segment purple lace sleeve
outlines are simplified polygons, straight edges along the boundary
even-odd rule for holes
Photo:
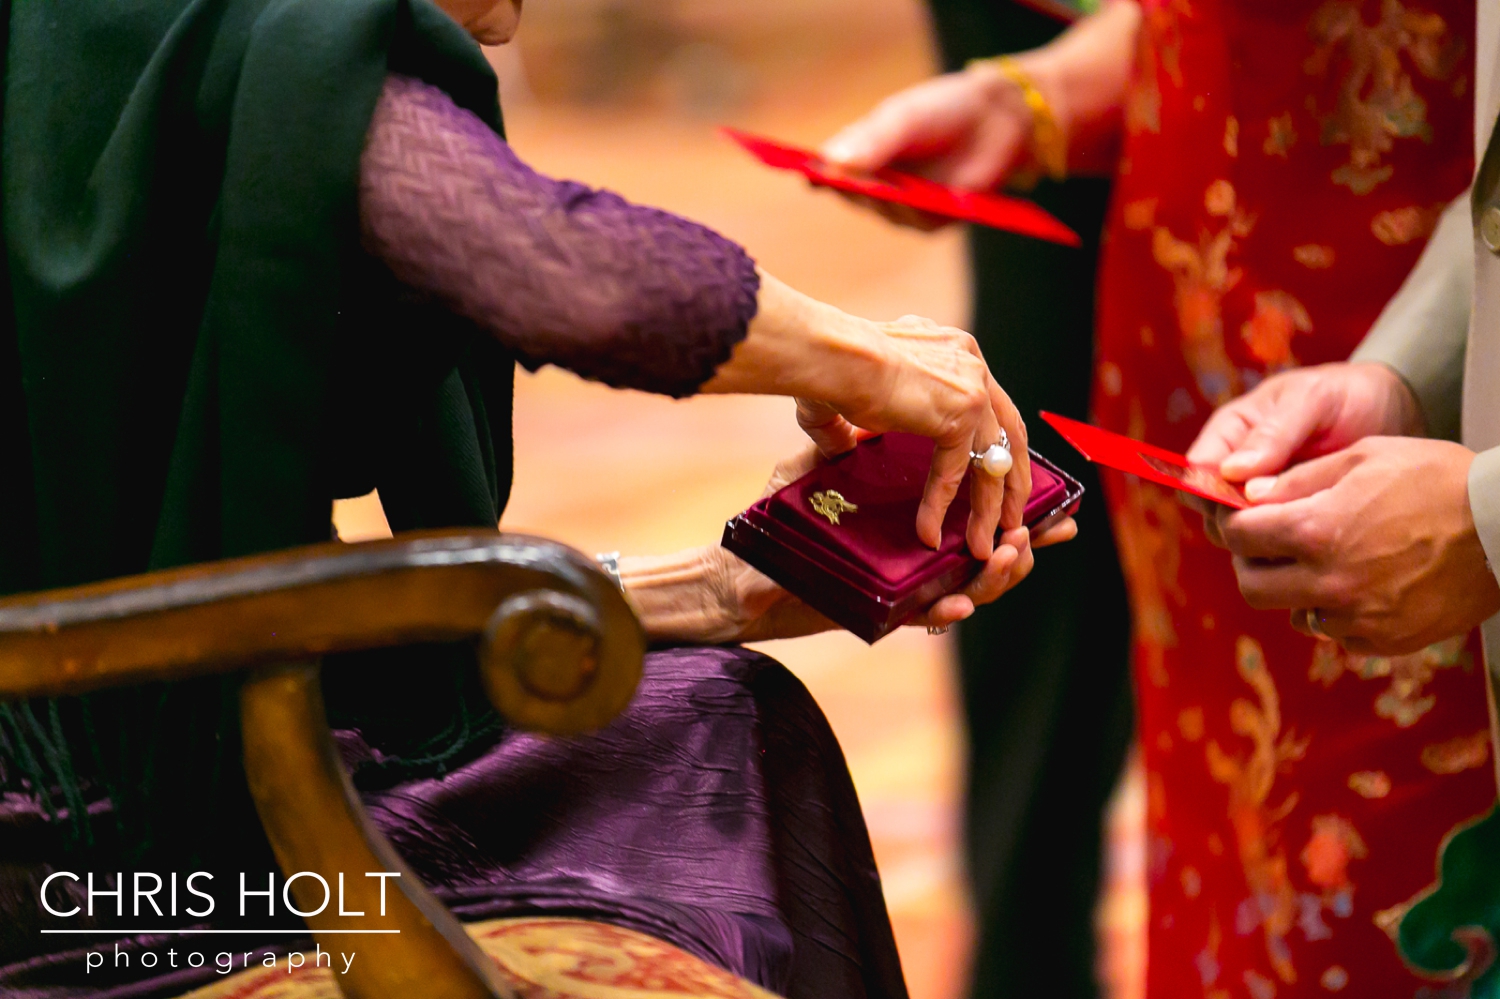
[[[389,266],[398,279],[488,329],[533,369],[550,362],[597,381],[679,397],[693,394],[729,356],[755,314],[759,280],[754,263],[739,246],[708,229],[664,211],[633,205],[615,194],[541,176],[520,161],[505,142],[469,112],[457,108],[443,91],[415,80],[392,75],[387,80],[370,127],[361,166],[360,211],[364,246]]]

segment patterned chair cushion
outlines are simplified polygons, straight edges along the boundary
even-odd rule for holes
[[[502,974],[525,999],[776,999],[772,993],[653,937],[624,928],[582,920],[558,918],[512,918],[466,925],[467,931],[498,966]],[[285,959],[274,968],[253,968],[186,995],[181,999],[342,999],[332,969],[305,967],[289,970]]]

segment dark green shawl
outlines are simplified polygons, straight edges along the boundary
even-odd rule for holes
[[[384,78],[390,70],[424,78],[500,130],[496,81],[477,44],[428,0],[14,0],[7,13],[1,193],[8,264],[0,359],[0,592],[22,592],[328,539],[331,499],[380,488],[393,528],[496,524],[509,490],[511,357],[464,324],[402,292],[358,247],[357,186],[361,147]],[[206,815],[243,823],[232,682],[209,681],[0,708],[0,761],[6,786],[40,788],[67,838],[87,843],[104,833],[132,854],[151,844],[190,856],[213,837]],[[330,712],[386,733],[399,746],[438,765],[497,726],[488,713],[462,710],[471,672],[458,667],[446,693],[414,705],[393,664],[359,683],[330,681]],[[78,820],[82,801],[108,792],[117,806],[105,831]],[[407,709],[393,714],[385,684],[404,691]]]

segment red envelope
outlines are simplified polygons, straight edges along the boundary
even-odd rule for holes
[[[1029,201],[991,193],[967,191],[887,168],[872,172],[856,171],[828,162],[816,153],[726,127],[721,131],[770,167],[802,173],[813,181],[832,188],[918,209],[941,217],[978,224],[1075,247],[1081,244],[1079,236],[1050,214]]]
[[[1087,424],[1044,411],[1040,415],[1090,461],[1236,509],[1243,509],[1251,506],[1240,487],[1227,481],[1212,467],[1189,464],[1184,456]]]

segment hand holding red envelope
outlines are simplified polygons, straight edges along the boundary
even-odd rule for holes
[[[839,190],[905,206],[948,219],[968,222],[1075,247],[1081,242],[1077,234],[1047,212],[1028,201],[992,193],[963,190],[888,168],[869,172],[852,170],[829,162],[816,153],[730,128],[723,128],[722,132],[769,166],[801,173],[816,183]]]
[[[1190,464],[1184,456],[1084,423],[1043,411],[1040,415],[1086,458],[1092,462],[1235,509],[1246,509],[1250,504],[1240,487],[1227,481],[1213,467]]]

